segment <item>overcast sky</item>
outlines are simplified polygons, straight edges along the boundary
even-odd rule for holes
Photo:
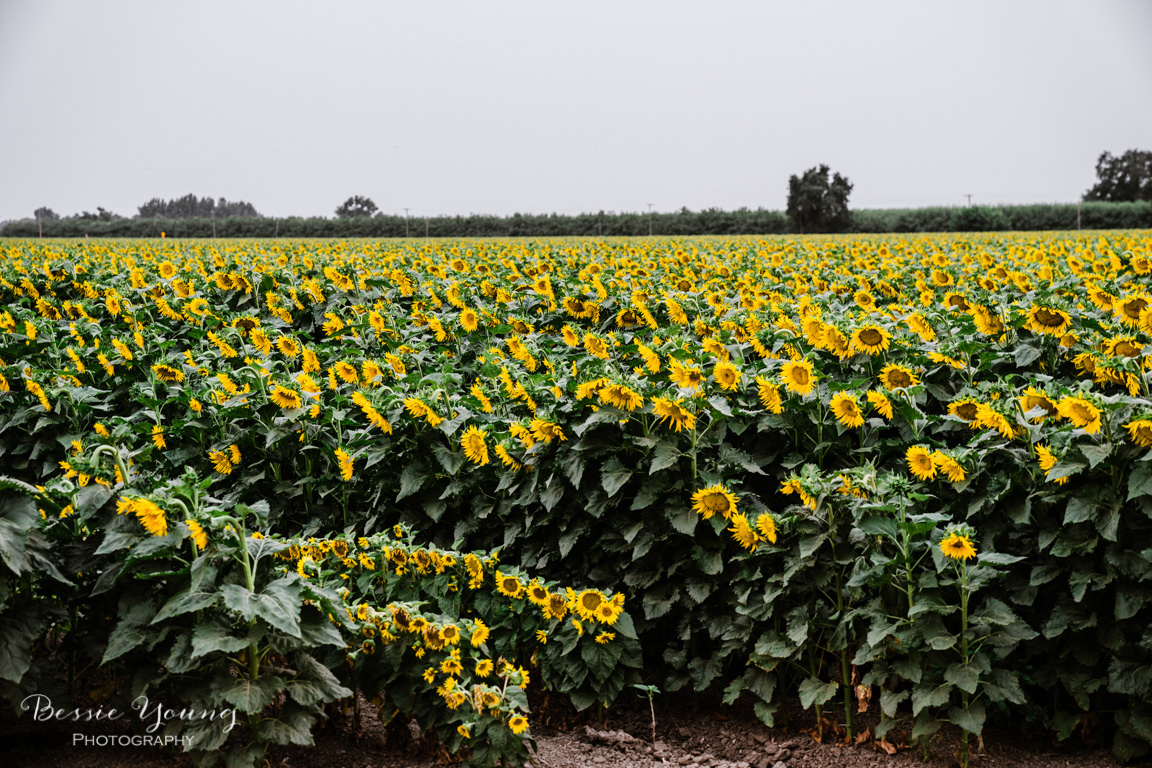
[[[326,215],[353,193],[370,196],[386,213],[436,214],[619,211],[785,206],[788,176],[824,162],[854,182],[851,207],[900,207],[973,203],[1075,201],[1094,181],[1098,154],[1152,148],[1152,3],[1146,0],[894,2],[610,1],[210,2],[0,0],[0,220],[24,217],[43,204],[64,215],[102,207],[127,216],[149,198],[194,194],[250,201],[264,215]]]

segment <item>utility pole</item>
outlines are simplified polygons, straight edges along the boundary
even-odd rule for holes
[[[1081,229],[1081,203],[1082,202],[1078,201],[1077,206],[1077,230],[1080,231]]]
[[[971,204],[971,200],[973,196],[972,194],[968,194],[964,196],[966,196],[968,200],[968,207],[971,207],[972,203]]]
[[[41,215],[39,211],[37,211],[37,219],[39,230],[39,236],[42,240],[43,236],[42,225]]]
[[[217,235],[216,230],[215,217],[214,208],[212,214],[212,225],[213,239],[216,239]]]
[[[427,214],[425,217],[426,230],[425,237],[428,238],[429,236],[429,220]]]
[[[648,216],[648,220],[649,228],[648,234],[651,238],[652,234],[652,211],[653,203],[647,203],[649,209]]]
[[[409,236],[409,215],[408,217],[409,208],[404,208],[405,212],[405,237],[408,238]]]

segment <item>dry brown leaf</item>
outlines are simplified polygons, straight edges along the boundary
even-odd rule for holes
[[[855,685],[855,693],[858,704],[858,713],[867,713],[872,695],[872,687],[863,685]]]
[[[894,755],[897,751],[897,747],[891,743],[886,740],[883,740],[876,742],[877,746],[884,751],[889,755]]]

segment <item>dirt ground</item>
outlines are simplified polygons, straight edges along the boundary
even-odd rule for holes
[[[534,716],[531,726],[539,748],[531,765],[537,768],[881,768],[925,767],[948,768],[957,764],[955,732],[938,733],[927,763],[919,749],[904,748],[898,735],[884,745],[866,737],[853,746],[843,745],[831,731],[820,744],[805,730],[766,729],[750,712],[737,709],[728,715],[682,707],[669,697],[669,701],[656,703],[656,744],[651,743],[651,717],[646,702],[614,708],[603,723],[572,712],[548,709],[546,716]],[[316,747],[271,748],[267,754],[269,768],[429,768],[451,764],[419,739],[416,731],[399,736],[382,728],[371,705],[363,701],[359,727],[352,717],[339,717],[316,729]],[[158,747],[114,747],[72,746],[73,726],[31,723],[27,718],[0,721],[0,765],[4,768],[112,768],[117,765],[144,768],[180,768],[191,765],[182,756]],[[1054,745],[1021,732],[988,727],[982,752],[973,744],[972,766],[994,768],[1113,767],[1117,764],[1105,747],[1082,744]],[[85,733],[131,733],[128,722],[82,727]],[[792,722],[811,729],[811,715],[797,711]],[[870,729],[874,722],[862,714],[861,729]]]

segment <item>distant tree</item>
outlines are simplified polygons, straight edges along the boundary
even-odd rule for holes
[[[35,210],[32,217],[42,222],[47,221],[56,221],[60,220],[61,216],[48,207],[42,207]]]
[[[362,196],[354,196],[349,198],[334,211],[337,218],[369,217],[376,213],[378,209],[376,204],[369,198]]]
[[[198,198],[192,194],[168,201],[155,198],[138,207],[137,218],[149,219],[154,218],[178,219],[199,218],[262,218],[252,204],[244,201],[229,201],[222,197],[217,200],[208,197]]]
[[[111,221],[124,218],[116,214],[101,207],[97,207],[97,213],[92,213],[87,211],[68,217],[69,219],[85,221]]]
[[[1106,151],[1101,154],[1096,165],[1097,183],[1085,193],[1083,199],[1089,201],[1125,202],[1138,201],[1152,201],[1152,152],[1132,149],[1117,158]]]
[[[829,166],[822,164],[804,172],[802,177],[790,176],[786,213],[798,232],[837,232],[846,230],[852,217],[848,207],[848,198],[853,188],[848,179],[837,173],[829,180]]]

